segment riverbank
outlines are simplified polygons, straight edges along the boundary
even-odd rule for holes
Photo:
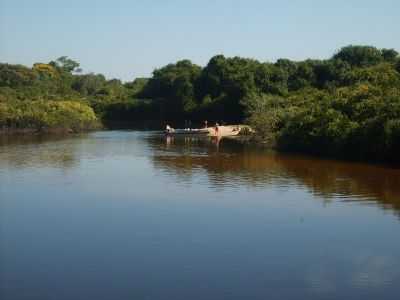
[[[377,157],[362,157],[354,155],[354,153],[346,153],[340,152],[336,153],[332,152],[328,153],[321,151],[321,149],[314,149],[314,151],[308,151],[287,147],[282,147],[275,139],[262,137],[248,125],[241,125],[245,130],[238,135],[234,136],[224,136],[221,138],[237,143],[251,147],[253,147],[272,150],[283,154],[304,155],[324,159],[336,159],[351,162],[362,162],[374,164],[382,164],[396,168],[400,166],[400,161],[395,159],[380,159]],[[61,137],[96,131],[134,130],[145,131],[151,131],[156,130],[162,132],[159,127],[150,129],[146,126],[133,127],[131,126],[117,126],[120,128],[111,128],[100,125],[98,127],[81,129],[79,130],[68,128],[44,128],[40,129],[30,128],[0,128],[0,138],[12,138],[16,136],[27,138],[35,136]]]
[[[321,151],[321,149],[315,149],[312,151],[299,150],[299,149],[287,147],[282,147],[278,144],[276,140],[270,139],[264,139],[256,134],[252,135],[245,135],[233,137],[228,138],[232,141],[251,147],[254,147],[262,149],[271,150],[278,153],[292,155],[303,155],[308,157],[312,157],[325,160],[337,160],[347,162],[355,162],[373,164],[382,165],[395,168],[400,168],[400,160],[396,157],[392,158],[382,159],[378,157],[358,156],[353,153],[341,152],[335,153],[330,151],[329,153]]]
[[[96,127],[87,128],[83,129],[63,128],[43,128],[39,129],[35,128],[0,128],[0,136],[26,135],[38,135],[42,134],[55,135],[61,135],[74,134],[104,129],[103,128],[99,123]]]
[[[39,63],[30,68],[18,65],[0,64],[0,127],[19,128],[5,132],[31,133],[49,128],[66,128],[73,131],[87,130],[97,123],[118,124],[116,128],[131,128],[130,123],[142,129],[163,129],[168,124],[175,128],[200,127],[208,120],[208,124],[238,124],[244,122],[257,131],[256,143],[275,145],[281,151],[291,151],[331,157],[350,158],[358,160],[400,162],[400,57],[394,49],[380,49],[370,46],[348,46],[342,48],[329,59],[319,60],[292,61],[282,58],[273,63],[238,57],[231,58],[218,55],[212,57],[206,66],[200,67],[187,60],[178,61],[155,70],[151,78],[143,78],[124,83],[116,79],[107,80],[100,74],[78,74],[68,66],[80,64],[63,57],[47,64]],[[181,127],[189,121],[193,125]]]
[[[98,129],[102,127],[101,121],[100,121],[91,107],[84,103],[76,101],[50,101],[38,100],[36,101],[11,101],[0,103],[0,134],[26,134],[49,133],[70,133]]]

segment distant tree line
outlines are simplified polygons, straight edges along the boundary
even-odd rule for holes
[[[188,60],[182,60],[155,70],[151,78],[141,78],[124,83],[117,79],[107,80],[102,74],[82,74],[78,63],[65,56],[48,63],[37,63],[31,68],[18,65],[0,64],[0,126],[6,127],[15,126],[60,126],[64,121],[40,122],[43,115],[42,110],[49,111],[44,103],[77,102],[95,115],[96,120],[104,122],[141,122],[151,120],[172,124],[191,119],[193,123],[204,121],[246,122],[253,126],[259,140],[267,141],[283,149],[354,158],[393,161],[399,161],[400,145],[400,57],[394,49],[380,49],[370,46],[349,46],[341,49],[329,59],[297,61],[280,59],[273,63],[238,57],[228,58],[221,55],[213,56],[205,67],[201,67]],[[36,117],[28,117],[22,112],[29,111],[28,107],[32,107],[30,114]],[[85,126],[94,121],[93,116],[85,115],[90,119]]]

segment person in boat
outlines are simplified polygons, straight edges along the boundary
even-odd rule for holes
[[[206,119],[204,122],[204,128],[208,128],[208,122]]]

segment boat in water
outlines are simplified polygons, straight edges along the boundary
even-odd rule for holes
[[[184,129],[177,129],[171,128],[165,130],[165,134],[172,135],[207,135],[209,134],[209,130],[207,128],[199,129],[194,129],[190,128]]]
[[[228,136],[235,136],[239,134],[241,130],[241,127],[237,125],[221,126],[210,127],[204,128],[195,128],[177,129],[171,128],[171,127],[167,125],[166,130],[163,132],[167,135],[192,135],[213,136],[217,136],[221,137]]]

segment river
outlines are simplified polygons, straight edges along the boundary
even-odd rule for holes
[[[1,300],[30,299],[329,299],[397,299],[400,289],[400,170],[386,166],[318,159],[304,156],[284,154],[243,145],[229,140],[213,141],[206,138],[168,138],[153,132],[129,131],[104,131],[66,137],[1,137],[0,142],[0,296]]]

